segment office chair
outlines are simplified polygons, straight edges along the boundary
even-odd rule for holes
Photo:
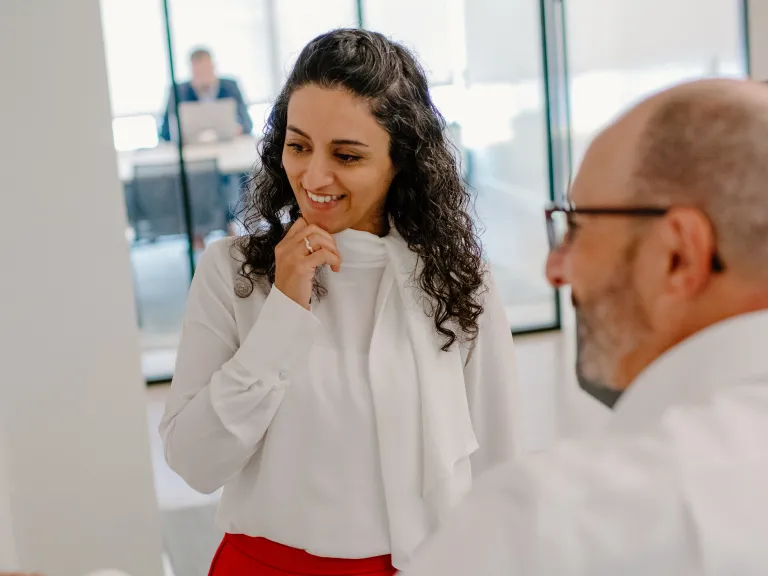
[[[155,240],[161,237],[187,233],[185,223],[182,199],[182,180],[179,163],[138,165],[134,165],[134,178],[132,186],[136,210],[136,239]],[[221,184],[222,179],[215,159],[184,162],[187,179],[191,213],[192,229],[188,232],[194,237],[203,238],[213,231],[226,229],[226,204],[222,201]]]

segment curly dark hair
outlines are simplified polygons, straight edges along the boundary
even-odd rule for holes
[[[339,29],[317,37],[303,49],[266,122],[265,135],[259,146],[260,161],[249,181],[249,190],[242,207],[243,222],[248,233],[235,244],[243,258],[237,292],[240,297],[248,296],[257,282],[268,288],[275,280],[275,248],[285,235],[285,215],[292,223],[300,217],[299,207],[282,165],[289,99],[296,90],[307,85],[346,90],[370,103],[371,113],[390,136],[390,156],[396,172],[385,202],[384,212],[422,263],[413,279],[424,294],[425,313],[434,319],[437,332],[444,338],[442,349],[447,350],[457,341],[473,341],[477,337],[479,317],[483,313],[484,267],[480,242],[470,213],[471,195],[461,178],[453,147],[447,136],[445,120],[432,102],[425,74],[412,53],[378,33],[357,29]],[[322,296],[322,284],[316,281],[315,293]]]

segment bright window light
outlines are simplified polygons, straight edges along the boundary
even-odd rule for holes
[[[158,134],[157,123],[155,117],[151,115],[134,116],[122,117],[113,119],[113,134],[116,151],[130,151],[145,148],[155,148],[158,144]]]

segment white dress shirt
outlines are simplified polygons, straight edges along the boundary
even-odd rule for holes
[[[383,323],[382,292],[390,259],[378,236],[348,230],[335,236],[343,261],[339,274],[324,270],[323,282],[328,293],[307,311],[273,287],[267,296],[258,286],[247,299],[235,296],[238,263],[231,239],[216,242],[203,254],[192,285],[171,393],[161,427],[167,461],[193,488],[206,493],[225,487],[217,520],[224,531],[262,537],[324,557],[361,558],[392,553],[394,566],[403,565],[423,537],[422,526],[433,530],[438,523],[421,495],[421,445],[403,445],[419,427],[421,398],[415,370],[401,371],[415,362],[406,352],[382,367],[380,327]],[[514,379],[511,338],[505,313],[491,281],[476,345],[461,347],[462,375],[471,423],[480,448],[470,456],[476,474],[514,455]],[[380,381],[383,374],[415,374],[408,382]],[[391,476],[407,480],[386,487],[381,462],[388,464]],[[387,445],[405,456],[392,463],[392,449],[381,459]],[[383,342],[388,350],[401,350],[401,342]],[[373,373],[373,356],[378,355],[380,369]]]
[[[703,331],[664,354],[639,377],[621,399],[607,428],[594,436],[562,442],[553,450],[501,467],[485,476],[440,533],[424,545],[405,576],[695,576],[764,576],[768,571],[768,311],[735,317]]]

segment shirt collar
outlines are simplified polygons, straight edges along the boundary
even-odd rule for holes
[[[208,101],[217,99],[220,91],[220,82],[217,78],[208,88],[207,90],[201,90],[195,89],[196,95],[200,101]]]
[[[389,261],[383,239],[371,233],[348,229],[334,235],[338,249],[342,259],[342,267],[382,267]]]
[[[768,375],[768,309],[731,318],[700,331],[666,352],[641,373],[617,403],[608,428],[618,432],[634,432],[645,428],[662,417],[669,408],[677,405],[703,403],[713,394],[721,390],[758,377]]]

